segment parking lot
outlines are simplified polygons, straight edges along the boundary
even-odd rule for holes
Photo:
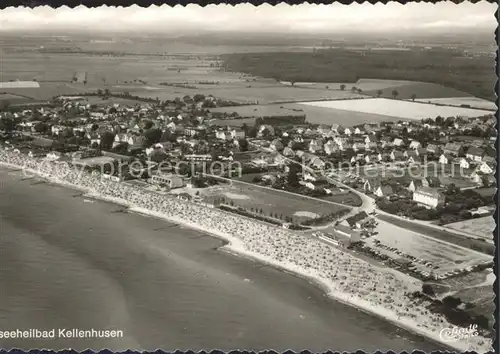
[[[430,277],[439,279],[443,279],[472,271],[476,266],[493,261],[492,257],[484,254],[426,236],[401,228],[380,220],[379,224],[377,227],[378,235],[365,239],[365,245],[371,248],[374,252],[385,255],[394,259],[404,259],[410,262],[408,268],[425,277]]]

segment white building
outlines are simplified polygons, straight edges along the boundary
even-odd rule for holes
[[[427,208],[435,208],[440,205],[443,205],[445,201],[444,195],[434,188],[426,187],[419,187],[413,194],[413,201],[417,202],[418,204],[426,207]]]
[[[174,175],[170,174],[158,174],[152,176],[151,181],[152,183],[160,185],[164,185],[168,187],[170,189],[178,188],[182,188],[184,184],[183,179],[179,176]]]
[[[441,154],[439,158],[439,163],[442,164],[448,164],[449,162],[449,160],[447,156],[443,154]]]

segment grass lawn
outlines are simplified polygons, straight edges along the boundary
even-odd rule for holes
[[[493,216],[487,216],[479,218],[471,219],[446,225],[446,227],[456,230],[465,232],[488,240],[492,240],[494,235],[493,233],[496,225]]]

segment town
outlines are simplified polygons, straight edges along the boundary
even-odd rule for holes
[[[6,148],[35,157],[67,162],[101,173],[103,177],[138,185],[164,193],[174,193],[180,198],[191,199],[286,227],[305,230],[342,221],[355,212],[375,212],[375,208],[401,219],[422,221],[444,226],[490,216],[494,209],[493,199],[496,181],[493,174],[496,169],[494,144],[495,134],[493,114],[477,118],[437,117],[416,121],[382,122],[351,126],[308,124],[302,116],[257,118],[253,125],[241,124],[223,125],[225,118],[238,123],[237,115],[211,114],[210,108],[232,104],[214,97],[199,94],[167,101],[138,102],[126,105],[113,102],[113,95],[106,89],[94,93],[75,97],[59,96],[43,107],[9,106],[2,113],[0,124]],[[466,241],[459,237],[458,243],[488,253],[492,251],[492,235],[479,236],[470,231]],[[303,210],[292,210],[284,205],[304,202]],[[274,196],[269,208],[260,191]],[[363,240],[374,231],[363,230]],[[252,196],[237,197],[246,193]],[[230,193],[235,187],[239,192]]]
[[[90,31],[75,28],[75,33],[6,31],[0,38],[4,47],[0,103],[0,219],[7,266],[1,276],[8,289],[6,308],[27,315],[18,323],[40,321],[40,329],[64,327],[124,330],[121,342],[46,342],[59,347],[107,347],[115,350],[161,348],[274,348],[352,350],[452,350],[486,352],[493,346],[495,301],[494,282],[497,134],[491,67],[497,46],[486,27],[449,36],[428,14],[442,6],[439,25],[450,22],[446,5],[420,5],[424,12],[394,10],[390,21],[376,21],[378,27],[411,17],[418,35],[374,28],[360,36],[342,21],[353,24],[363,10],[367,19],[378,15],[370,8],[297,6],[287,11],[271,7],[258,11],[266,23],[236,7],[145,9],[108,8],[94,17],[105,19]],[[222,28],[237,18],[236,30],[196,34],[176,28],[179,23],[198,23],[208,31],[215,23]],[[87,16],[76,8],[56,10],[53,16],[29,14],[45,23],[57,23],[59,18]],[[297,36],[272,30],[277,22],[300,24],[304,15],[308,30],[295,30]],[[329,12],[338,22],[325,33],[309,29]],[[489,7],[453,5],[452,9],[483,18]],[[68,295],[60,315],[52,308],[61,295],[83,291],[84,296]],[[473,330],[475,335],[451,341],[442,334]],[[264,28],[243,32],[243,23]]]

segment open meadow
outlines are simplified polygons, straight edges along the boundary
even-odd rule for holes
[[[475,218],[464,221],[453,223],[446,225],[446,227],[456,230],[468,233],[476,237],[480,237],[491,242],[493,242],[494,231],[496,226],[493,216],[486,216],[479,218]]]

